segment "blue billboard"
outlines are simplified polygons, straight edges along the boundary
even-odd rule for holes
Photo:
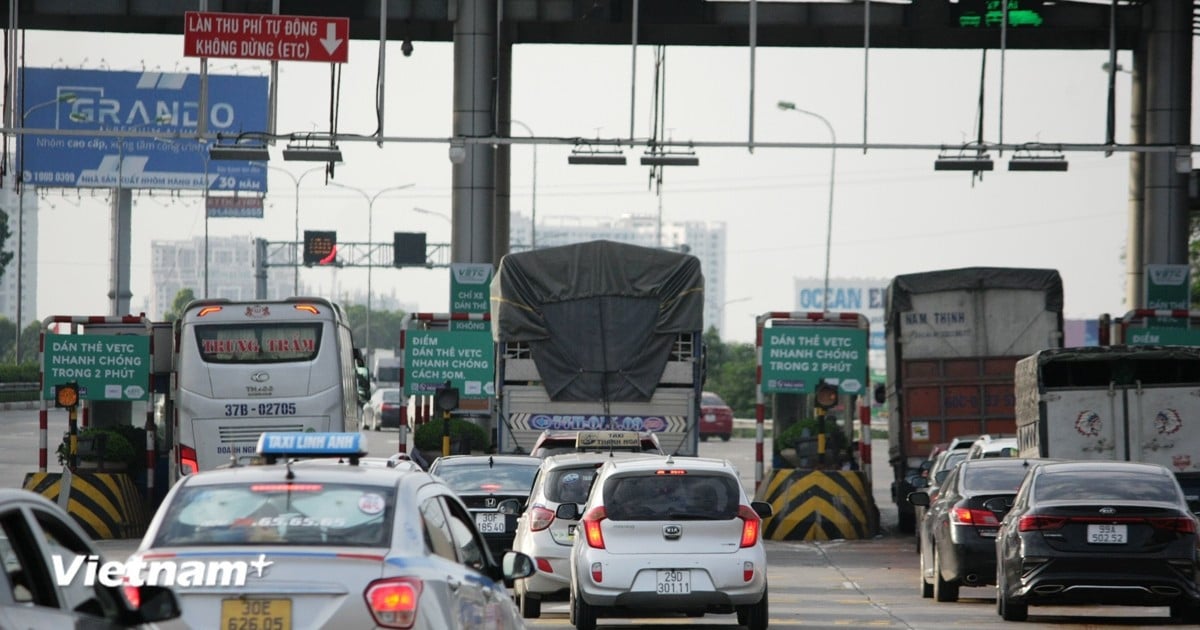
[[[162,132],[165,138],[27,134],[18,139],[17,152],[25,183],[37,186],[160,189],[205,189],[216,191],[266,192],[267,171],[265,162],[208,160],[207,145],[193,139],[166,138],[173,134],[196,134],[200,117],[200,78],[198,74],[34,68],[22,70],[21,110],[26,128],[72,131]],[[205,132],[232,135],[244,132],[263,132],[267,130],[268,84],[267,77],[209,75]]]

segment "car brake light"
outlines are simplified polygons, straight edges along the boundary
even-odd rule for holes
[[[744,582],[748,582],[752,581],[754,574],[754,566],[753,562],[745,561],[743,565],[743,578]]]
[[[592,580],[596,583],[601,583],[603,580],[603,568],[602,563],[598,562],[593,562],[590,567]]]
[[[1154,518],[1148,519],[1149,523],[1156,529],[1165,529],[1187,534],[1196,533],[1197,528],[1195,519],[1184,517],[1169,517],[1167,518]]]
[[[180,445],[179,450],[180,455],[179,472],[180,476],[192,474],[198,472],[198,466],[197,457],[195,449],[184,445]]]
[[[740,546],[742,548],[754,546],[757,542],[761,523],[761,519],[751,507],[744,505],[739,506],[737,516],[743,520],[743,525]]]
[[[600,549],[605,549],[605,544],[601,528],[601,521],[606,518],[606,512],[604,506],[598,506],[591,509],[581,520],[585,533],[585,538],[588,545],[593,548]]]
[[[545,529],[551,525],[555,517],[555,513],[547,508],[540,506],[534,506],[530,515],[530,531],[540,531]]]
[[[1040,515],[1036,514],[1031,514],[1020,517],[1018,521],[1018,530],[1022,532],[1026,531],[1053,530],[1061,529],[1065,525],[1067,521],[1066,517]]]
[[[999,522],[994,513],[988,510],[982,510],[957,507],[950,511],[950,518],[953,523],[958,524],[972,525],[980,527],[999,527]]]
[[[388,628],[411,628],[416,621],[418,604],[423,586],[422,579],[411,577],[397,577],[377,580],[370,583],[364,592],[364,597],[376,624]]]

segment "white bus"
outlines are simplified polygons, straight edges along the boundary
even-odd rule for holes
[[[189,304],[175,326],[173,453],[173,479],[202,470],[209,470],[253,453],[260,434],[265,431],[304,431],[327,432],[358,431],[360,407],[357,387],[356,356],[349,327],[341,307],[323,298],[295,297],[280,301],[233,302],[225,299],[198,300]]]

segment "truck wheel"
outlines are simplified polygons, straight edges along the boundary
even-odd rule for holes
[[[898,530],[904,533],[913,533],[915,530],[915,514],[901,511],[898,515]]]

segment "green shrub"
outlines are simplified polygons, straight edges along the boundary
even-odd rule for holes
[[[807,418],[796,422],[780,434],[777,439],[773,439],[773,450],[778,453],[785,448],[795,448],[797,440],[803,438],[803,430],[808,429],[808,438],[816,438],[818,434],[818,424],[816,418]],[[833,419],[826,419],[826,451],[841,451],[847,447],[845,434],[843,427],[839,427]]]
[[[112,428],[100,428],[90,427],[79,432],[77,436],[78,441],[102,435],[107,436],[104,451],[104,460],[108,462],[123,463],[130,469],[136,467],[139,462],[143,461],[144,451],[144,430],[136,429],[142,432],[141,443],[142,449],[135,448],[131,442],[123,433],[137,428],[132,427]],[[58,462],[62,465],[66,465],[69,448],[69,435],[65,433],[57,451]],[[80,461],[99,461],[99,452],[93,453],[80,453]]]
[[[490,450],[491,441],[487,431],[473,422],[462,418],[451,418],[450,423],[450,434],[452,449],[466,436],[469,440],[471,449],[486,451]],[[424,451],[440,451],[442,447],[443,422],[439,420],[432,420],[417,426],[414,435],[414,444],[417,449]]]

